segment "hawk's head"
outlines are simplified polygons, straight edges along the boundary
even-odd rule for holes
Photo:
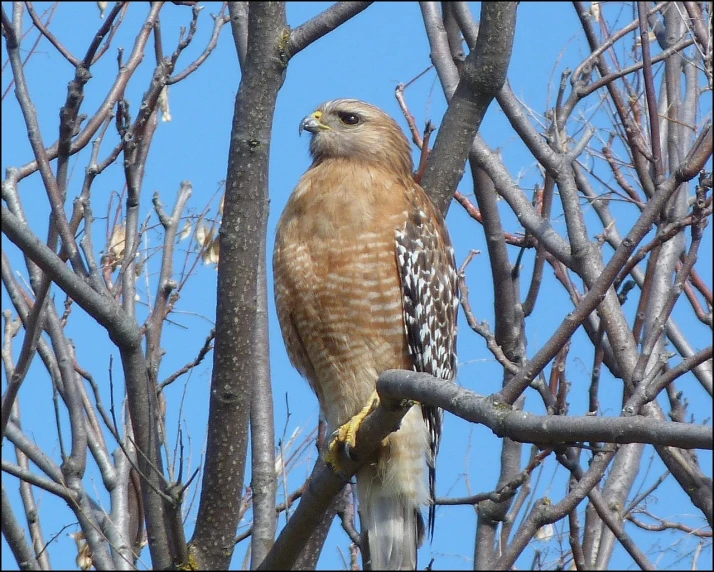
[[[386,164],[391,168],[410,175],[413,169],[410,145],[398,124],[388,115],[378,108],[362,101],[351,99],[336,99],[322,104],[312,113],[301,121],[299,131],[307,130],[313,134],[309,150],[316,164],[330,158],[342,158],[369,163]]]

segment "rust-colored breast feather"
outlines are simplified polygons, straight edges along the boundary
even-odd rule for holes
[[[346,160],[334,159],[315,166],[305,174],[292,196],[279,222],[274,255],[274,271],[278,317],[291,361],[308,380],[317,394],[331,428],[344,423],[364,406],[381,371],[392,368],[413,369],[404,330],[401,287],[395,252],[395,232],[404,227],[414,203],[414,183],[373,166],[361,165],[357,168]]]

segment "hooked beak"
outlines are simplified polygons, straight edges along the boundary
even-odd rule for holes
[[[331,129],[320,121],[323,112],[317,111],[307,116],[300,122],[299,127],[299,135],[302,135],[303,129],[312,133]]]

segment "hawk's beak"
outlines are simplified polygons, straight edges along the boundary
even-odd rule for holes
[[[321,111],[315,111],[315,112],[307,116],[300,122],[299,129],[299,133],[301,136],[304,129],[312,133],[317,133],[317,132],[331,129],[327,125],[323,124],[320,120],[323,115]]]

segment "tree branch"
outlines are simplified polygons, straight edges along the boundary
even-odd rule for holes
[[[318,15],[291,31],[287,49],[288,55],[292,57],[320,38],[329,33],[370,6],[373,2],[355,1],[343,1],[334,4]]]
[[[268,294],[265,263],[266,257],[266,239],[261,240],[259,266],[254,359],[256,371],[251,393],[250,426],[251,450],[251,480],[253,515],[253,537],[251,547],[251,569],[256,569],[266,556],[274,541],[277,522],[275,510],[277,483],[275,467],[275,427],[270,370],[268,324]]]
[[[692,449],[696,448],[711,449],[714,445],[714,437],[711,426],[666,422],[640,417],[595,417],[591,416],[575,417],[535,415],[512,409],[498,399],[498,394],[486,398],[450,382],[437,379],[427,374],[400,370],[388,370],[381,375],[377,383],[377,389],[380,397],[392,400],[407,399],[442,408],[470,422],[482,424],[488,427],[499,437],[507,437],[516,441],[546,445],[594,441],[613,443],[643,443]]]
[[[460,79],[444,116],[421,183],[442,213],[446,213],[458,184],[464,172],[466,159],[479,127],[489,105],[504,84],[512,50],[516,19],[516,3],[512,2],[496,3],[483,3],[481,7],[481,23],[476,45],[463,63]]]
[[[259,260],[265,257],[268,205],[268,165],[272,124],[278,91],[283,83],[287,58],[285,37],[288,32],[284,3],[255,3],[250,5],[248,23],[250,43],[235,104],[226,183],[225,206],[220,232],[221,254],[218,268],[216,336],[204,476],[194,536],[190,544],[190,554],[202,568],[223,569],[229,565],[238,523],[248,441],[248,422],[250,417],[252,386],[256,378],[263,377],[265,372],[255,360],[254,351],[257,333],[267,331],[266,314],[258,311],[257,294],[266,267]]]
[[[322,521],[325,513],[334,498],[342,489],[344,485],[371,456],[377,449],[384,438],[399,427],[401,420],[409,409],[410,403],[385,397],[377,408],[367,416],[359,428],[356,437],[356,446],[350,449],[350,459],[343,454],[340,459],[341,476],[337,475],[332,468],[327,466],[321,458],[316,462],[306,488],[295,511],[258,570],[288,570],[294,566],[303,547],[315,529]]]
[[[15,517],[13,509],[5,489],[5,484],[3,481],[1,492],[1,513],[0,521],[2,525],[2,535],[6,540],[20,570],[40,570],[41,568],[35,555],[25,535],[25,531]]]
[[[228,2],[228,7],[230,18],[232,33],[239,62],[240,70],[244,69],[246,56],[248,47],[248,20],[249,4],[245,1]]]
[[[682,182],[689,180],[694,177],[711,153],[712,142],[700,138],[702,145],[695,145],[692,151],[673,174],[660,185],[626,238],[620,244],[608,263],[595,281],[590,285],[590,289],[577,307],[564,321],[550,339],[501,392],[501,397],[508,403],[513,403],[516,399],[534,378],[557,353],[579,326],[583,319],[593,311],[601,303],[615,278],[627,261],[636,247],[648,232],[660,213],[663,207]],[[694,164],[700,166],[695,171]]]

